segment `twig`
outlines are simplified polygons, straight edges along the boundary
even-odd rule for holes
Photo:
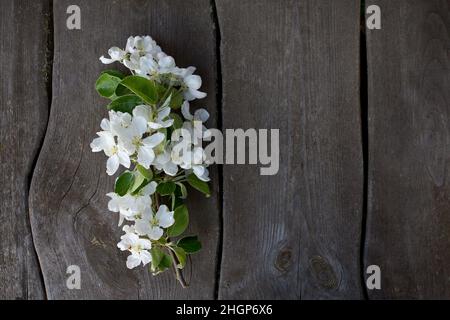
[[[172,249],[169,248],[169,251],[172,258],[174,270],[175,271],[177,280],[178,280],[183,288],[187,288],[188,286],[185,280],[184,276],[182,272],[177,266],[179,263],[179,261]],[[155,202],[158,210],[160,203],[160,198],[159,194],[155,193]],[[170,238],[169,239],[168,237],[167,242],[170,243]]]
[[[173,266],[175,270],[177,280],[178,280],[183,288],[187,288],[188,286],[184,278],[184,276],[182,272],[177,266],[179,263],[178,259],[175,254],[172,250],[169,250],[170,253],[172,257],[173,262]]]

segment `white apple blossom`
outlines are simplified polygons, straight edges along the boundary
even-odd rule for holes
[[[127,53],[123,50],[117,47],[113,47],[108,50],[108,54],[110,55],[110,58],[107,58],[103,56],[100,57],[101,62],[105,64],[110,64],[114,62],[120,62],[125,58],[126,54]]]
[[[151,207],[152,203],[151,195],[155,193],[157,184],[153,180],[134,195],[127,194],[123,196],[119,196],[119,195],[113,192],[107,194],[111,199],[108,203],[108,209],[113,212],[119,212],[119,226],[123,224],[124,219],[129,221],[133,221],[141,216],[147,208]]]
[[[177,156],[175,152],[172,152],[172,161],[183,169],[187,170],[191,170],[200,180],[207,182],[209,181],[209,172],[207,168],[208,165],[203,161],[206,159],[203,148],[199,147],[193,147],[193,149],[189,149],[183,153],[181,157]]]
[[[176,65],[174,58],[164,53],[154,40],[148,36],[137,36],[128,38],[125,50],[115,47],[110,48],[108,51],[110,58],[100,57],[101,62],[105,64],[110,64],[114,62],[119,62],[126,66],[133,73],[148,78],[152,78],[159,82],[164,80],[164,75],[169,74],[175,78],[171,78],[171,83],[181,84],[184,89],[183,94],[185,99],[189,101],[197,99],[201,99],[206,97],[206,93],[199,91],[202,84],[202,80],[200,76],[194,74],[196,67],[180,68]]]
[[[107,163],[107,171],[106,171],[108,175],[114,175],[118,169],[120,164],[127,168],[131,167],[130,166],[130,159],[129,155],[125,149],[121,145],[116,143],[114,136],[111,131],[103,131],[96,133],[99,137],[94,139],[90,145],[93,152],[98,152],[103,151],[108,158]]]
[[[158,112],[154,112],[150,106],[144,105],[139,105],[134,108],[133,113],[134,118],[138,116],[145,118],[147,122],[149,129],[157,130],[158,129],[172,127],[174,120],[169,118],[169,116],[171,109],[167,106],[163,106],[156,111]]]
[[[106,165],[109,176],[115,174],[121,165],[126,168],[134,167],[116,179],[114,191],[107,194],[109,198],[108,207],[110,211],[118,214],[119,226],[125,224],[122,228],[123,233],[117,246],[120,250],[130,252],[125,265],[130,269],[151,263],[153,254],[158,254],[165,259],[159,264],[152,263],[151,270],[156,274],[168,270],[168,262],[172,262],[177,271],[177,279],[183,283],[179,276],[184,265],[178,255],[183,249],[182,242],[176,240],[168,229],[176,223],[177,229],[184,227],[183,216],[187,219],[187,207],[180,207],[180,201],[186,198],[186,184],[190,184],[195,188],[209,196],[208,186],[205,182],[209,181],[209,172],[202,140],[210,134],[205,125],[210,113],[200,107],[191,114],[189,101],[206,97],[206,93],[200,91],[202,80],[200,76],[194,74],[195,67],[181,68],[177,66],[174,58],[164,53],[155,41],[149,36],[128,37],[125,48],[113,47],[108,50],[109,57],[102,56],[100,60],[105,64],[119,62],[129,69],[134,76],[128,78],[123,84],[129,91],[122,97],[123,91],[117,91],[109,98],[114,101],[109,106],[108,119],[103,119],[100,125],[101,129],[90,145],[93,152],[104,152],[107,157]],[[107,86],[118,88],[117,77],[113,79],[99,79],[97,89],[104,98],[99,88]],[[191,179],[193,173],[200,181]],[[177,252],[176,257],[169,254]],[[148,92],[143,86],[150,87]],[[171,203],[171,210],[166,204]],[[140,76],[150,80],[139,79]]]
[[[129,37],[127,41],[126,48],[126,52],[133,54],[138,54],[141,56],[149,55],[151,56],[155,56],[162,51],[160,47],[157,44],[150,36],[145,36],[143,37],[139,36],[134,37]]]
[[[124,147],[129,154],[133,154],[137,153],[137,162],[147,169],[148,169],[152,163],[155,157],[154,148],[164,141],[165,137],[163,133],[156,133],[152,135],[145,137],[143,136],[147,131],[147,121],[145,118],[138,116],[134,116],[132,120],[130,125],[122,131],[120,138],[122,142]]]
[[[124,225],[122,229],[125,233],[125,234],[132,233],[136,233],[134,225],[132,226],[128,225]]]
[[[127,233],[121,237],[121,241],[117,244],[118,248],[123,251],[129,251],[131,254],[128,256],[126,264],[129,269],[132,269],[138,266],[142,263],[144,266],[153,260],[149,251],[152,247],[151,242],[147,239],[140,238],[140,237],[133,233]]]
[[[135,227],[136,232],[141,235],[145,235],[154,240],[159,240],[162,236],[164,232],[163,228],[167,228],[173,225],[175,221],[174,218],[174,212],[169,210],[166,205],[161,205],[156,213],[156,214],[150,210],[146,210],[141,219],[136,220]]]
[[[166,146],[165,151],[157,155],[153,165],[157,170],[161,170],[163,171],[170,176],[175,176],[178,172],[178,165],[174,163],[172,158],[171,157],[171,151],[172,151],[170,146]]]

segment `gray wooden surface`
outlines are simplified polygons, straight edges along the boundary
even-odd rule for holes
[[[450,0],[366,1],[381,6],[382,30],[362,30],[360,0],[128,0],[124,1],[54,0],[1,0],[0,5],[0,162],[0,299],[248,299],[315,299],[450,298],[450,266],[449,127],[449,60]],[[105,157],[91,152],[89,145],[106,113],[104,100],[95,93],[94,83],[100,71],[107,68],[98,59],[111,45],[124,46],[128,36],[150,34],[181,66],[196,65],[209,97],[198,104],[211,112],[210,128],[280,128],[280,169],[276,176],[259,176],[259,165],[216,165],[211,171],[213,196],[209,199],[190,191],[191,229],[199,235],[205,248],[193,258],[191,288],[182,290],[170,273],[154,278],[144,269],[127,270],[124,255],[115,247],[120,236],[116,216],[108,212],[106,193],[112,190],[114,178],[105,175]],[[382,290],[365,289],[365,267],[374,264],[381,266]],[[66,29],[67,7],[73,3],[81,7],[82,30]],[[68,265],[81,267],[81,290],[69,290],[66,286]]]
[[[0,69],[0,182],[2,186],[0,190],[0,299],[37,299],[45,297],[40,275],[40,270],[33,245],[28,211],[28,197],[30,178],[33,172],[33,166],[42,142],[47,121],[48,105],[46,84],[47,70],[46,60],[48,17],[48,4],[44,1],[0,1],[0,54],[1,58]]]
[[[191,280],[192,284],[189,290],[183,290],[169,273],[154,278],[146,268],[137,268],[131,271],[125,267],[126,254],[121,253],[116,246],[121,232],[117,225],[117,216],[108,212],[106,193],[112,191],[114,179],[105,174],[105,160],[103,155],[92,153],[89,145],[103,117],[107,116],[106,101],[101,99],[94,90],[94,83],[100,72],[107,68],[99,62],[99,56],[105,53],[113,45],[124,46],[129,35],[151,34],[168,53],[173,55],[180,65],[196,65],[205,82],[204,90],[209,93],[209,97],[203,101],[214,119],[216,115],[215,88],[216,75],[215,36],[209,1],[126,1],[92,1],[77,1],[82,11],[82,30],[71,31],[66,28],[66,9],[72,1],[55,1],[53,11],[55,20],[54,29],[53,97],[49,123],[45,140],[34,174],[30,196],[30,210],[33,235],[42,267],[48,298],[120,298],[124,299],[195,298],[214,298],[216,249],[218,238],[218,227],[217,176],[212,174],[214,195],[206,200],[192,192],[190,207],[193,232],[199,233],[204,245],[204,250],[192,258],[195,269]],[[81,270],[81,290],[69,290],[66,286],[66,268],[70,265],[79,265]]]
[[[221,298],[307,299],[320,298],[360,298],[362,293],[359,275],[359,248],[362,216],[363,184],[359,94],[359,2],[354,0],[338,1],[270,1],[256,2],[248,1],[218,1],[219,22],[222,34],[223,128],[280,128],[281,166],[276,176],[260,176],[258,166],[225,166],[223,171],[224,187],[224,241],[220,293]]]
[[[450,174],[449,170],[450,140],[450,129],[448,120],[450,115],[450,1],[407,0],[397,1],[373,1],[381,6],[383,16],[382,31],[367,31],[369,115],[369,186],[366,255],[365,265],[378,264],[382,271],[382,290],[369,291],[370,298],[450,298]]]

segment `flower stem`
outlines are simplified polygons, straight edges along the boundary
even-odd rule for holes
[[[184,276],[181,269],[180,270],[177,266],[179,263],[178,259],[173,251],[169,249],[170,254],[172,258],[174,270],[175,270],[177,280],[178,280],[183,288],[187,288],[188,286],[184,278]],[[170,239],[167,240],[170,241]]]
[[[183,288],[187,288],[189,286],[188,285],[185,280],[182,271],[176,266],[180,263],[174,252],[169,247],[169,252],[172,258],[172,261],[177,280],[178,280]],[[160,198],[159,194],[155,193],[155,202],[157,206],[158,209],[159,207],[160,202]],[[169,243],[171,242],[170,238],[167,238],[167,242]]]

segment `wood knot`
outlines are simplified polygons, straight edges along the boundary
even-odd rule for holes
[[[320,286],[326,289],[336,289],[338,286],[338,279],[332,267],[324,257],[318,256],[313,256],[310,260],[310,265],[313,274]]]
[[[278,270],[282,272],[286,272],[288,270],[292,263],[292,250],[289,248],[284,248],[279,251],[275,261],[275,266]]]

